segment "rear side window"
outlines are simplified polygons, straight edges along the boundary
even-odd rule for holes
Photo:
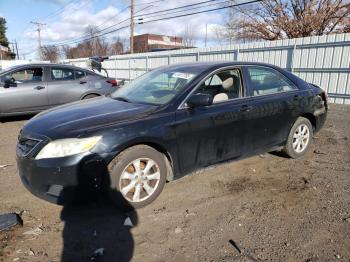
[[[74,72],[72,69],[66,68],[51,68],[51,76],[52,80],[57,81],[74,80]]]
[[[265,95],[283,92],[289,91],[297,89],[292,83],[289,79],[284,76],[276,71],[272,69],[260,67],[247,67],[248,77],[252,91],[253,96]]]
[[[79,79],[83,77],[85,77],[85,72],[83,71],[75,70],[75,79]]]

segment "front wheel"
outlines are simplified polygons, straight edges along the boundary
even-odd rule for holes
[[[157,198],[162,191],[166,181],[167,168],[163,154],[151,147],[144,145],[138,145],[127,149],[121,153],[109,164],[108,168],[110,176],[110,184],[108,189],[110,194],[111,200],[118,206],[124,208],[127,206],[116,196],[121,194],[128,204],[135,208],[141,208],[149,204]]]
[[[293,158],[297,158],[303,156],[307,151],[310,146],[313,134],[313,128],[310,122],[307,118],[301,117],[299,117],[296,121],[292,127],[288,136],[287,142],[285,146],[284,151],[289,157]]]

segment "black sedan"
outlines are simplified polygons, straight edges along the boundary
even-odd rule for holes
[[[27,123],[20,132],[17,148],[17,159],[20,177],[24,184],[34,195],[52,202],[63,204],[71,201],[82,188],[108,191],[116,205],[122,203],[115,193],[122,195],[125,202],[137,208],[145,206],[153,201],[161,192],[166,181],[177,179],[197,169],[224,162],[274,150],[283,149],[288,157],[296,158],[304,155],[310,146],[313,134],[321,129],[326,119],[327,111],[327,95],[320,87],[307,83],[289,72],[268,64],[236,62],[225,62],[221,63],[198,63],[171,65],[149,72],[108,96],[74,103],[41,113]]]

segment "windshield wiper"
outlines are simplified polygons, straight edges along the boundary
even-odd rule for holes
[[[114,99],[125,102],[131,103],[130,100],[126,99],[128,98],[120,97],[114,97]]]

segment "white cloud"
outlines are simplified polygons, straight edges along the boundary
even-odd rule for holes
[[[80,2],[66,6],[63,12],[57,17],[55,21],[48,21],[41,33],[43,44],[55,44],[76,39],[83,36],[86,27],[90,25],[97,26],[101,29],[111,26],[123,20],[128,20],[119,25],[110,29],[103,31],[105,32],[123,26],[128,26],[129,22],[130,10],[126,8],[127,2],[123,3],[124,7],[109,6],[94,13],[93,1],[81,0]],[[222,24],[224,20],[222,12],[214,11],[180,18],[155,22],[147,24],[135,24],[135,34],[153,33],[169,35],[182,36],[186,26],[190,27],[194,33],[194,37],[199,44],[204,41],[205,36],[206,24],[208,29],[208,41],[214,41],[216,37],[214,28]],[[162,1],[151,3],[152,6],[147,8],[147,2],[143,0],[142,5],[136,6],[136,14],[149,13],[155,12],[159,10],[169,9],[193,3],[198,3],[198,0],[179,0],[177,1]],[[108,38],[119,36],[127,39],[129,36],[129,28],[109,34]],[[25,31],[25,40],[33,42],[37,39],[37,33],[32,29]],[[176,13],[168,15],[155,14],[156,16],[148,19],[155,19],[163,17],[178,15],[182,13]],[[146,8],[144,11],[138,12],[138,10]],[[147,0],[149,3],[155,0]],[[214,8],[214,5],[209,8]]]

